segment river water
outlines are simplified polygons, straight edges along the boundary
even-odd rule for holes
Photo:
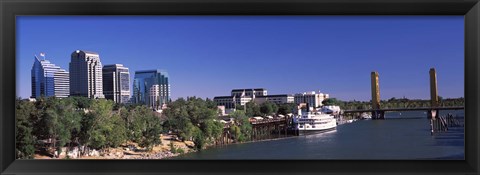
[[[458,127],[449,128],[449,131],[442,133],[436,133],[432,136],[430,132],[430,121],[424,112],[415,111],[395,112],[386,113],[386,120],[360,120],[350,123],[339,125],[336,130],[328,132],[312,135],[291,137],[274,140],[229,145],[218,147],[213,147],[197,152],[185,154],[174,159],[226,159],[230,160],[235,159],[342,159],[346,160],[359,159],[385,159],[389,160],[394,159],[400,160],[411,159],[435,159],[464,160],[464,127]],[[464,110],[459,111],[441,111],[441,115],[451,112],[455,116],[459,116],[463,123]]]

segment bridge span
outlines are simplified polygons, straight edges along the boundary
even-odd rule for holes
[[[464,106],[454,106],[452,107],[427,107],[409,108],[393,108],[375,109],[369,109],[351,110],[344,110],[343,113],[354,113],[369,112],[380,111],[384,112],[391,111],[420,111],[439,110],[463,110],[464,108]]]
[[[370,109],[350,110],[345,110],[342,112],[343,114],[354,113],[358,113],[371,112],[372,114],[372,119],[384,119],[385,113],[385,112],[400,111],[426,111],[429,113],[429,117],[432,118],[438,118],[438,111],[443,110],[464,110],[464,106],[455,106],[451,107],[428,107],[408,108],[395,108],[375,109]]]
[[[436,71],[433,67],[429,70],[430,82],[430,94],[431,98],[430,101],[431,107],[407,108],[397,108],[383,109],[381,108],[379,78],[379,72],[371,72],[371,79],[372,107],[371,109],[351,110],[346,110],[342,113],[351,113],[372,112],[372,119],[384,119],[385,112],[390,111],[428,111],[428,117],[433,119],[438,118],[438,110],[460,110],[465,108],[463,106],[445,107],[439,107],[439,101],[437,83],[437,78]]]

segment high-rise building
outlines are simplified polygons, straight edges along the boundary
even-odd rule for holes
[[[111,65],[105,65],[102,70],[103,74],[103,93],[106,99],[114,100],[116,103],[128,103],[130,98],[130,78],[129,69],[121,64],[115,64]]]
[[[40,60],[36,55],[34,58],[34,63],[32,67],[31,74],[31,85],[32,93],[31,98],[38,98],[42,96],[48,97],[53,96],[60,98],[69,97],[69,73],[54,64],[50,63],[50,61],[44,59]]]
[[[71,61],[69,65],[70,69],[70,96],[82,96],[90,98],[104,98],[103,92],[102,69],[102,65],[98,53],[88,51],[76,50],[71,55]]]
[[[157,70],[147,70],[145,71],[136,71],[134,80],[133,85],[133,95],[132,99],[134,103],[137,103],[149,105],[153,103],[150,97],[150,91],[153,85],[158,85],[158,97],[154,98],[158,101],[158,105],[161,106],[167,103],[170,99],[170,90],[169,77],[167,71]]]

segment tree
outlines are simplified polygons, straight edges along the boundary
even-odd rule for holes
[[[83,108],[85,109],[90,108],[90,107],[92,103],[92,99],[86,98],[88,97],[76,96],[72,96],[65,99],[68,99],[73,100],[76,107],[79,108]]]
[[[274,114],[278,113],[278,109],[279,109],[278,105],[274,103],[271,103],[272,109],[272,113],[274,113]]]
[[[74,105],[72,101],[60,99],[53,98],[49,98],[50,103],[50,107],[46,109],[44,114],[43,123],[46,125],[49,137],[53,139],[53,147],[57,149],[57,151],[61,151],[61,147],[65,146],[68,143],[72,141],[72,132],[78,132],[81,128],[81,120],[82,116],[77,110],[76,112]]]
[[[45,119],[45,111],[52,106],[51,101],[53,100],[46,100],[48,99],[42,96],[42,97],[36,99],[35,105],[36,111],[35,109],[34,114],[32,117],[30,121],[32,122],[33,126],[33,134],[40,140],[49,139],[50,136],[48,132],[48,126]]]
[[[236,108],[236,110],[245,110],[245,105],[237,105]]]
[[[342,103],[340,101],[335,98],[328,98],[322,101],[323,106],[324,105],[327,106],[331,106],[333,105],[338,106]]]
[[[242,142],[250,139],[252,130],[252,126],[248,119],[248,118],[243,111],[236,111],[230,115],[231,117],[235,119],[236,123],[236,124],[233,131],[232,129],[231,132],[233,132],[237,141]]]
[[[234,139],[236,142],[240,142],[241,139],[239,138],[242,137],[241,129],[238,126],[234,125],[229,128],[230,132],[234,137]]]
[[[119,146],[126,141],[128,137],[127,133],[126,122],[122,119],[121,114],[117,112],[111,116],[111,118],[107,125],[106,127],[105,125],[106,133],[108,134],[106,142],[107,145],[114,148]]]
[[[217,108],[217,106],[216,102],[215,102],[208,98],[205,99],[207,100],[205,100],[207,108],[209,108],[213,109]]]
[[[162,131],[162,126],[159,118],[154,115],[153,111],[144,106],[140,106],[135,108],[133,112],[134,118],[133,116],[132,129],[134,141],[138,142],[140,146],[144,147],[148,150],[152,150],[153,146],[157,145],[161,143],[160,135]]]
[[[33,103],[27,101],[23,101],[18,98],[16,100],[16,118],[15,116],[16,122],[15,132],[16,140],[16,157],[20,159],[32,159],[34,154],[35,149],[34,145],[36,141],[36,139],[33,134],[33,125],[30,120],[32,115],[35,115],[35,107]]]
[[[262,103],[260,107],[260,112],[264,115],[271,115],[272,113],[276,113],[278,109],[278,108],[275,103],[269,102],[268,101],[263,103]]]
[[[219,139],[221,139],[222,134],[223,136],[224,128],[224,124],[220,122],[216,121],[215,120],[212,131],[212,136],[214,139],[216,143],[217,143]]]
[[[250,117],[258,116],[261,115],[260,108],[256,103],[252,102],[247,102],[245,106],[246,110],[246,115]]]
[[[200,128],[203,132],[203,133],[207,138],[210,141],[216,142],[221,136],[223,132],[223,130],[224,124],[220,122],[212,120],[208,120],[202,124]]]
[[[163,126],[167,127],[171,130],[176,131],[183,140],[193,140],[196,145],[203,145],[207,139],[211,136],[208,125],[217,115],[217,107],[211,104],[211,102],[205,101],[200,98],[194,97],[188,97],[186,101],[181,98],[169,104],[169,108],[164,111],[164,113],[167,119]]]
[[[388,102],[392,102],[396,100],[396,99],[397,98],[393,97],[389,99]]]
[[[296,107],[296,104],[292,103],[287,103],[279,105],[278,109],[278,113],[283,115],[287,115],[289,113],[293,113],[293,109],[294,111]]]
[[[91,110],[84,118],[82,122],[82,141],[86,146],[91,146],[92,148],[101,149],[111,146],[115,146],[124,141],[126,137],[125,129],[123,127],[126,125],[120,121],[122,121],[120,115],[116,114],[112,112],[113,106],[113,101],[102,99],[97,99],[90,105]],[[117,138],[112,138],[113,135]]]

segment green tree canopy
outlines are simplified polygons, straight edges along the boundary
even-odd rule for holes
[[[33,124],[30,120],[35,114],[35,107],[33,103],[17,98],[15,103],[16,109],[16,118],[15,116],[16,122],[15,132],[16,140],[16,157],[20,159],[32,159],[34,154],[35,149],[34,145],[36,141],[36,139],[33,134]]]
[[[323,99],[322,104],[326,106],[330,106],[334,105],[339,106],[341,105],[341,101],[340,101],[335,98],[328,98],[324,100]]]
[[[125,125],[120,115],[112,111],[113,107],[113,101],[102,99],[96,99],[92,101],[90,108],[92,110],[85,116],[82,122],[82,134],[83,132],[82,140],[86,146],[90,146],[97,149],[109,147],[117,146],[126,139],[127,134],[125,132]],[[115,138],[111,137],[115,135]]]
[[[253,102],[247,102],[245,106],[246,110],[246,115],[250,117],[252,117],[262,115],[262,113],[260,111],[260,106]]]
[[[51,101],[51,107],[46,109],[43,118],[45,125],[48,129],[49,137],[53,139],[53,147],[58,147],[57,151],[61,151],[58,148],[62,147],[66,144],[72,141],[73,132],[79,132],[81,128],[81,121],[82,117],[81,113],[75,110],[75,106],[73,102],[68,100],[63,100],[54,98],[50,98],[49,101]]]
[[[294,103],[287,103],[279,105],[278,109],[278,113],[283,115],[287,115],[289,113],[293,113],[296,109],[297,105]]]
[[[274,103],[268,101],[263,103],[260,106],[260,111],[264,116],[274,114],[272,113],[277,113],[278,109],[277,105]]]
[[[157,145],[161,143],[160,135],[162,131],[162,127],[160,119],[153,113],[153,111],[144,106],[140,106],[136,108],[132,111],[134,118],[132,124],[132,129],[134,133],[133,134],[135,141],[139,143],[139,146],[145,147],[148,150],[152,150],[153,146]]]

